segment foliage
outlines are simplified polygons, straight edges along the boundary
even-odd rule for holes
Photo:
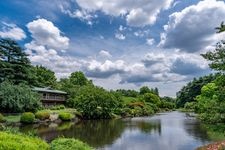
[[[203,87],[201,91],[201,95],[197,96],[197,105],[196,112],[200,114],[199,115],[200,119],[206,122],[211,123],[224,123],[225,121],[225,103],[223,95],[221,98],[220,92],[221,93],[223,94],[225,91],[224,87],[223,89],[222,89],[218,87],[219,86],[214,83],[209,83]]]
[[[175,108],[175,103],[163,100],[162,100],[160,104],[159,105],[160,108],[171,110]]]
[[[161,102],[159,96],[156,95],[152,93],[147,93],[143,95],[142,98],[145,102],[147,102],[155,104],[158,106],[159,106]]]
[[[159,93],[158,88],[153,88],[155,89],[151,88],[151,90],[148,86],[144,86],[140,88],[140,94],[143,95],[147,93],[151,93],[156,95],[159,96]]]
[[[0,123],[3,122],[5,122],[6,121],[3,115],[0,113]]]
[[[78,140],[74,139],[63,138],[59,138],[54,140],[53,140],[50,145],[50,149],[53,150],[92,150],[92,148],[86,144]]]
[[[92,81],[88,80],[83,73],[79,71],[80,72],[76,72],[70,73],[72,74],[68,77],[70,78],[64,78],[60,80],[58,84],[59,88],[60,89],[67,92],[68,94],[68,99],[75,99],[75,98],[77,95],[80,88],[84,86],[93,86]]]
[[[9,122],[15,122],[13,123],[17,122],[20,122],[20,117],[22,116],[18,115],[8,115],[10,116],[5,116],[6,121]]]
[[[71,73],[70,78],[69,76],[70,81],[73,85],[77,85],[82,86],[86,85],[90,82],[88,80],[83,73],[84,72],[79,71],[77,72],[75,72]]]
[[[201,88],[205,85],[211,82],[216,79],[219,75],[220,74],[214,74],[216,75],[211,74],[203,77],[197,78],[199,79],[194,78],[193,81],[190,82],[185,86],[178,92],[177,93],[177,99],[176,104],[178,108],[180,107],[184,107],[185,103],[187,102],[191,102],[195,101],[195,97],[201,93]]]
[[[134,103],[130,103],[127,105],[131,108],[138,107],[144,107],[145,104],[142,102],[132,102]]]
[[[121,99],[116,99],[119,97],[115,97],[114,94],[111,93],[107,91],[102,88],[97,87],[93,86],[84,86],[80,88],[77,95],[74,99],[69,99],[69,106],[76,108],[79,112],[81,112],[83,117],[87,119],[109,118],[111,118],[111,114],[113,113],[115,109],[121,107]]]
[[[22,84],[18,85],[14,85],[9,82],[5,81],[0,84],[0,107],[1,111],[6,112],[17,112],[34,111],[40,108],[41,106],[40,98],[38,94],[30,89],[31,88],[27,86]]]
[[[116,90],[116,92],[125,97],[137,97],[139,94],[139,92],[135,90],[131,90],[129,89],[127,90],[123,89],[120,89]]]
[[[201,92],[201,94],[196,97],[197,102],[196,111],[198,114],[199,112],[199,117],[202,121],[213,124],[218,123],[224,123],[225,121],[225,98],[224,100],[225,94],[225,74],[223,74],[225,70],[225,41],[221,40],[223,41],[218,42],[214,51],[210,51],[205,54],[201,55],[206,59],[210,61],[210,65],[209,63],[210,68],[221,72],[213,82],[206,85],[202,87]],[[217,32],[223,32],[224,30],[224,26],[222,22],[221,27],[215,28],[220,31]]]
[[[35,118],[35,115],[32,113],[30,112],[26,112],[22,114],[20,120],[21,123],[29,124],[34,122]]]
[[[54,110],[60,110],[65,109],[65,106],[63,105],[57,105],[53,106],[49,109]]]
[[[160,98],[162,99],[160,100],[173,103],[177,102],[176,101],[176,99],[171,97],[165,96]]]
[[[33,70],[34,75],[33,86],[42,87],[50,87],[55,88],[57,83],[57,78],[56,80],[55,74],[54,72],[50,70],[45,67],[41,66],[36,66],[32,68]]]
[[[29,136],[19,133],[14,134],[6,132],[0,132],[0,149],[3,150],[47,150],[49,149],[49,145],[45,142],[38,138]]]
[[[50,111],[46,110],[42,110],[37,112],[36,111],[35,116],[36,118],[42,120],[49,119],[50,117]]]
[[[74,116],[70,113],[66,112],[62,112],[60,113],[59,114],[59,118],[63,121],[70,121],[73,117]]]
[[[27,59],[27,55],[22,49],[15,41],[8,39],[2,39],[1,37],[0,42],[0,69],[1,67],[0,74],[0,83],[6,80],[8,80],[16,84],[23,83],[29,83],[31,75],[30,70],[31,66],[28,57]]]
[[[185,103],[184,107],[186,110],[190,110],[195,111],[196,109],[197,102],[189,102]]]
[[[144,86],[140,88],[140,94],[142,95],[146,93],[150,93],[150,89],[146,86]]]
[[[224,73],[225,69],[225,58],[224,60],[225,54],[225,41],[220,41],[222,42],[218,42],[216,46],[216,49],[214,51],[210,51],[205,54],[202,54],[203,57],[211,62],[210,65],[209,63],[210,68],[220,71],[223,71]]]

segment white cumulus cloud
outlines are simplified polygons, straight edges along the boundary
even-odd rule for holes
[[[100,11],[107,15],[119,17],[120,16],[125,16],[128,25],[133,26],[140,27],[154,24],[157,18],[159,13],[163,10],[170,8],[173,2],[173,0],[137,0],[88,0],[76,0],[77,4],[79,5],[81,9],[87,11],[85,12],[94,13],[92,12]]]
[[[0,37],[5,38],[10,38],[16,40],[21,40],[26,38],[26,34],[25,33],[22,29],[18,27],[14,24],[10,24],[3,22],[2,21],[3,26],[1,31],[0,32]]]
[[[37,44],[47,46],[48,48],[61,49],[67,49],[69,45],[69,38],[65,36],[63,36],[61,32],[52,22],[45,19],[38,19],[28,23],[27,26],[28,29],[31,34],[31,35],[33,39]]]

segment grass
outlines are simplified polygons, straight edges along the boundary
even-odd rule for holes
[[[127,97],[123,96],[122,99],[123,100],[125,104],[134,103],[132,102],[137,102],[138,100],[138,98],[132,97]]]
[[[203,124],[205,125],[203,126],[207,129],[207,133],[210,138],[211,139],[217,141],[221,140],[225,140],[225,129],[224,124],[210,125]]]
[[[65,108],[67,109],[56,110],[52,110],[46,109],[40,111],[48,111],[52,114],[53,113],[58,113],[56,114],[63,113],[69,113],[77,115],[81,115],[80,114],[76,109],[69,108]],[[20,119],[21,115],[7,115],[9,116],[4,116],[4,118],[5,118],[7,122],[11,123],[15,123],[20,122]]]
[[[58,139],[53,140],[50,145],[51,146],[51,150],[94,150],[89,146],[87,144],[75,139],[62,138],[58,138]]]
[[[7,122],[16,123],[16,122],[20,122],[20,119],[21,115],[11,115],[7,116],[4,116],[4,118],[5,118]]]
[[[47,150],[49,149],[49,145],[44,141],[36,137],[32,137],[24,134],[19,133],[1,132],[0,133],[0,150]]]

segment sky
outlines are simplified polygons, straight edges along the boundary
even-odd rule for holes
[[[68,77],[73,71],[81,71],[97,85],[101,86],[107,89],[133,89],[138,90],[141,86],[158,87],[161,96],[174,96],[184,85],[195,77],[206,75],[212,72],[208,66],[208,62],[199,55],[214,49],[217,42],[225,38],[225,33],[216,34],[215,27],[219,26],[222,21],[225,21],[225,0],[119,0],[23,0],[10,0],[6,1],[0,0],[0,37],[14,39],[20,44],[28,55],[30,60],[33,65],[42,65],[54,71],[58,79]]]

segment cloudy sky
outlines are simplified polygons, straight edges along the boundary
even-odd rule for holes
[[[6,1],[0,1],[0,37],[7,38],[11,38],[17,41],[29,55],[32,64],[36,64],[45,66],[55,72],[58,78],[66,77],[72,72],[80,70],[84,72],[96,84],[109,89],[125,88],[138,89],[144,85],[152,87],[158,87],[161,95],[174,96],[179,89],[189,81],[195,77],[202,76],[211,72],[206,61],[200,55],[200,54],[213,49],[216,42],[225,37],[225,34],[215,34],[215,27],[219,26],[220,22],[225,20],[225,2],[222,0],[160,0],[37,0],[10,0]]]

